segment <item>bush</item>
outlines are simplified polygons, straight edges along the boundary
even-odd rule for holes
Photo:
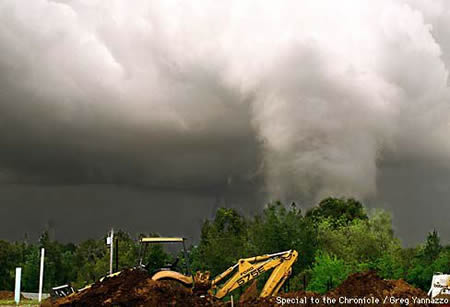
[[[307,290],[316,292],[323,293],[327,292],[328,288],[327,286],[331,279],[334,287],[338,285],[345,280],[352,271],[352,268],[341,259],[339,259],[335,256],[329,254],[325,252],[321,252],[317,254],[312,270],[312,278],[307,287]]]

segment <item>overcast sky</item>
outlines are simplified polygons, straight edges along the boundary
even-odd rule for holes
[[[392,212],[396,231],[406,245],[424,241],[427,232],[437,228],[446,243],[450,241],[450,84],[448,74],[450,63],[450,1],[267,1],[169,1],[1,0],[0,5],[0,211],[2,218],[0,238],[21,239],[26,231],[33,237],[49,225],[56,230],[57,239],[74,241],[102,235],[111,225],[135,232],[141,231],[198,236],[202,219],[212,217],[216,208],[223,205],[239,208],[245,214],[254,214],[269,200],[297,201],[306,209],[325,196],[356,197],[371,207],[382,207]]]

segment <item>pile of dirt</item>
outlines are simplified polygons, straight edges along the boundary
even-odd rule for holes
[[[423,291],[410,285],[402,279],[398,280],[385,280],[381,278],[373,271],[368,271],[370,272],[356,273],[351,275],[337,288],[333,291],[329,293],[330,296],[352,298],[377,298],[383,302],[386,302],[393,306],[399,306],[404,305],[407,300],[410,306],[415,306],[413,303],[413,298],[427,298],[427,294]],[[374,304],[361,304],[358,306],[368,306]],[[419,306],[425,306],[427,305],[421,304]]]
[[[428,306],[425,304],[413,304],[413,298],[427,298],[426,293],[410,285],[403,280],[385,280],[381,278],[374,272],[370,272],[357,273],[350,275],[338,288],[323,295],[311,292],[300,291],[281,294],[277,297],[273,297],[261,299],[261,298],[251,300],[244,302],[244,306],[258,306],[267,307],[284,305],[285,306],[328,306],[333,305],[332,300],[335,299],[335,305],[356,306],[375,306],[374,299],[379,299],[379,306],[383,302],[391,306],[404,306],[407,299],[409,306]]]
[[[199,296],[188,289],[174,282],[164,281],[152,281],[146,271],[135,269],[123,271],[118,275],[93,284],[90,288],[71,295],[67,297],[54,300],[48,300],[42,305],[47,307],[64,306],[203,306],[226,306],[227,304],[208,295]],[[409,306],[415,306],[412,298],[427,298],[426,293],[419,289],[413,287],[402,280],[385,280],[381,278],[374,272],[365,272],[351,275],[336,289],[323,295],[311,292],[303,291],[284,293],[274,297],[263,298],[255,298],[256,283],[240,298],[239,306],[259,306],[263,307],[280,306],[327,306],[334,305],[357,306],[374,306],[373,298],[378,298],[382,303],[385,298],[408,299]],[[368,299],[367,301],[338,303],[341,298],[354,299]],[[392,306],[400,306],[406,304],[399,302],[386,301]],[[329,303],[334,299],[336,303]],[[421,303],[420,306],[427,306]]]
[[[15,295],[13,291],[0,291],[0,300],[13,300],[15,299]],[[20,296],[21,300],[25,299],[23,295],[21,294]]]
[[[107,278],[102,281],[97,282],[87,289],[63,298],[46,300],[44,306],[75,306],[177,306],[222,306],[223,303],[210,296],[201,296],[193,295],[191,290],[173,282],[165,281],[152,281],[146,271],[138,269],[131,269],[123,271],[117,276]]]

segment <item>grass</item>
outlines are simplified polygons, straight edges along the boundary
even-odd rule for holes
[[[28,300],[24,299],[26,300],[21,300],[19,305],[16,305],[15,301],[13,300],[0,300],[0,306],[19,306],[28,307],[35,306],[39,306],[39,304],[38,300]]]

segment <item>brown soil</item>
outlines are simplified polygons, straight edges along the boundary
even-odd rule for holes
[[[418,306],[413,304],[412,297],[421,298],[427,298],[426,293],[419,289],[413,287],[403,280],[385,280],[381,278],[374,272],[365,272],[363,273],[356,273],[349,276],[338,288],[323,295],[311,292],[300,291],[280,294],[280,298],[289,298],[295,300],[285,304],[284,306],[343,306],[375,306],[374,301],[366,301],[367,303],[357,304],[345,303],[347,304],[332,303],[331,300],[335,299],[338,303],[340,298],[365,298],[368,300],[374,298],[378,298],[381,304],[387,296],[387,305],[392,306],[405,306],[404,302],[397,301],[392,304],[389,300],[390,298],[403,299],[409,299],[409,306]],[[245,307],[250,305],[266,307],[271,306],[282,306],[276,297],[270,297],[272,298],[258,299],[246,302]],[[310,298],[318,299],[318,303],[313,303]],[[327,304],[323,301],[328,299]],[[422,304],[420,306],[428,306]]]
[[[151,280],[146,272],[138,269],[124,271],[119,275],[96,283],[90,288],[67,297],[54,300],[48,300],[42,305],[47,307],[62,306],[227,306],[227,304],[208,295],[201,297],[191,292],[193,291],[173,282]],[[283,306],[337,306],[340,304],[324,304],[323,299],[334,299],[338,301],[339,297],[354,298],[377,298],[382,300],[386,297],[409,299],[409,306],[413,306],[411,297],[427,298],[426,293],[419,289],[413,287],[402,280],[384,280],[372,272],[353,274],[336,289],[324,295],[302,291],[280,294],[279,298],[273,297],[263,299],[259,298],[250,298],[241,300],[239,306],[259,306],[263,307],[280,306],[280,298],[297,300]],[[347,304],[345,306],[374,306],[374,304]],[[311,298],[319,299],[320,303],[312,303]],[[389,306],[400,306],[400,304],[393,304]]]
[[[53,306],[117,306],[222,306],[225,304],[210,296],[206,296],[202,297],[193,295],[191,290],[179,285],[174,282],[164,281],[153,281],[145,270],[133,269],[135,270],[126,270],[118,275],[93,284],[90,288],[63,298],[46,300],[43,305],[48,307]]]
[[[12,291],[0,291],[0,300],[14,300],[14,292]],[[21,294],[20,296],[21,300],[25,299],[23,295]]]
[[[405,299],[409,299],[409,306],[415,306],[412,299],[413,297],[420,298],[427,298],[427,294],[423,291],[410,285],[402,279],[398,280],[385,280],[381,278],[374,272],[366,272],[362,273],[356,273],[348,277],[340,286],[329,294],[336,297],[356,297],[377,298],[383,301],[388,298],[387,302],[389,302],[390,298]],[[390,306],[400,306],[406,304],[399,301]],[[369,306],[369,304],[366,305],[362,304],[358,306]]]

